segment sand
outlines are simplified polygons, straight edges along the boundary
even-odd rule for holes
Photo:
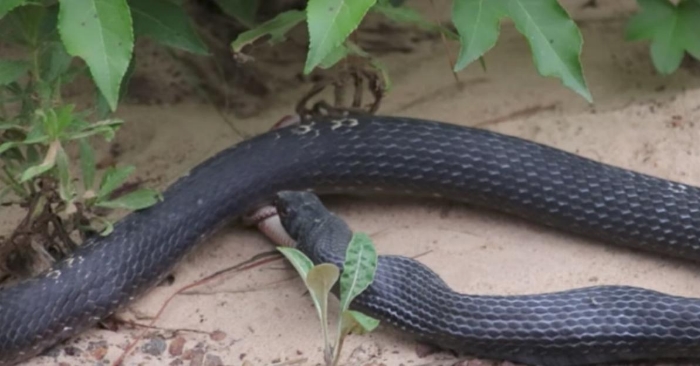
[[[579,23],[585,38],[583,65],[596,104],[591,105],[554,79],[544,79],[536,73],[526,41],[507,23],[497,46],[487,54],[488,71],[474,65],[459,74],[459,84],[450,70],[445,46],[439,39],[410,42],[416,32],[397,37],[413,49],[407,53],[387,53],[381,58],[390,68],[394,86],[379,113],[425,118],[484,128],[537,141],[607,163],[690,184],[700,185],[700,171],[694,168],[700,156],[700,145],[695,143],[700,132],[700,67],[686,63],[677,73],[666,77],[657,75],[651,65],[647,43],[630,43],[623,40],[625,21],[634,1],[604,2],[597,8],[583,8],[584,1],[564,1]],[[640,286],[678,295],[700,297],[700,277],[695,267],[646,254],[603,245],[506,216],[437,201],[340,198],[326,201],[329,207],[346,219],[354,229],[371,234],[380,252],[413,256],[437,271],[449,285],[461,292],[487,294],[523,294],[605,284],[622,284]],[[226,275],[175,297],[124,363],[130,365],[315,365],[322,364],[322,341],[313,305],[295,271],[281,260],[243,272]],[[270,65],[272,92],[246,113],[221,113],[213,106],[191,97],[174,104],[124,103],[117,114],[127,122],[116,140],[122,152],[117,161],[137,166],[137,175],[153,187],[162,188],[212,154],[248,136],[265,131],[282,116],[291,112],[296,97],[310,86],[291,81],[301,68],[297,57],[289,64]],[[158,287],[119,315],[146,325],[172,293],[194,281],[274,248],[258,231],[230,225],[194,252],[176,268],[172,285]],[[444,352],[421,357],[416,343],[383,326],[372,335],[350,338],[341,361],[343,365],[454,365],[460,360]],[[83,365],[110,364],[143,328],[122,327],[117,332],[94,329],[26,365]],[[8,233],[12,219],[3,220],[3,230]],[[414,2],[431,12],[428,2]],[[458,51],[454,43],[448,47],[452,56]]]

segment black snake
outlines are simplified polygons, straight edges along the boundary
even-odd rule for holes
[[[382,192],[447,198],[502,211],[549,226],[608,242],[692,260],[700,260],[700,189],[610,166],[525,140],[483,130],[430,121],[382,116],[356,116],[343,118],[324,117],[265,133],[222,151],[191,170],[163,193],[164,200],[150,208],[130,214],[118,222],[109,236],[90,239],[69,258],[57,263],[49,272],[0,290],[0,365],[11,365],[36,355],[56,343],[84,331],[156,285],[186,253],[226,223],[270,202],[279,191],[314,189],[316,193]],[[391,312],[397,324],[420,332],[438,331],[431,335],[448,343],[465,344],[477,355],[518,360],[520,355],[540,354],[531,360],[553,365],[597,362],[596,353],[606,360],[640,355],[649,358],[700,356],[700,300],[674,297],[655,292],[626,288],[611,292],[596,288],[528,297],[474,297],[474,304],[442,302],[443,316],[430,318],[434,328],[422,328],[414,315],[429,316],[430,301],[417,310],[400,305]],[[623,309],[617,306],[621,301],[629,305]],[[545,320],[528,322],[527,317]],[[470,318],[456,316],[466,312]]]

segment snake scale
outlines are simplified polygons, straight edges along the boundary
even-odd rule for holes
[[[356,116],[340,118],[321,117],[258,135],[222,151],[195,167],[163,192],[163,200],[150,208],[128,214],[116,224],[111,235],[89,239],[67,259],[57,262],[49,271],[0,290],[0,365],[13,365],[37,355],[50,347],[85,330],[116,311],[160,282],[188,252],[228,222],[269,203],[279,191],[313,189],[317,194],[369,192],[441,197],[515,215],[547,226],[610,243],[692,260],[700,260],[700,189],[593,161],[564,151],[511,136],[434,121],[382,116]],[[430,301],[410,310],[400,303],[391,314],[395,324],[425,332],[415,321],[431,321],[435,335],[447,343],[464,344],[477,355],[508,359],[541,351],[553,356],[530,360],[536,364],[557,365],[598,362],[585,354],[602,352],[611,357],[639,354],[647,358],[682,357],[700,353],[700,301],[627,288],[611,292],[595,289],[518,297],[473,297],[474,303],[447,302],[440,305],[446,316],[438,318],[429,310],[439,299],[423,292]],[[470,317],[463,324],[455,314],[467,312]],[[390,297],[412,296],[390,293]],[[541,320],[527,322],[527,316]],[[381,306],[370,298],[368,304]],[[629,304],[621,309],[618,302]]]

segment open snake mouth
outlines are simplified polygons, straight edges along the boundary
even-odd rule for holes
[[[295,247],[297,243],[287,232],[280,220],[279,214],[276,207],[272,204],[268,204],[259,208],[244,216],[243,219],[244,224],[250,226],[254,226],[277,246]]]

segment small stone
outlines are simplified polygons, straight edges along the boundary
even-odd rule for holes
[[[228,335],[224,332],[219,330],[216,330],[210,334],[210,338],[215,341],[220,341],[226,338],[227,336]]]
[[[142,347],[143,352],[154,356],[158,356],[162,354],[166,350],[167,346],[166,342],[160,337],[153,338]]]
[[[101,360],[104,358],[108,351],[108,348],[106,347],[99,347],[90,351],[91,356],[97,360]]]
[[[192,351],[191,361],[190,362],[190,366],[202,366],[203,364],[204,357],[205,353],[202,349],[196,349]]]
[[[57,365],[60,366],[70,366],[70,364],[65,362],[61,362]]]
[[[64,349],[65,354],[69,356],[79,356],[82,352],[82,350],[76,347],[72,346],[69,346]]]
[[[417,343],[415,347],[415,351],[417,356],[420,358],[424,358],[433,354],[437,353],[439,350],[435,347],[427,344],[421,343]]]
[[[49,357],[58,357],[60,354],[62,349],[59,347],[55,347],[51,348],[47,351],[46,351],[45,355]]]
[[[172,341],[171,342],[169,346],[169,351],[170,355],[174,356],[178,356],[182,354],[184,346],[186,342],[186,341],[183,337],[179,336]]]
[[[184,365],[184,361],[182,359],[178,358],[169,363],[169,366],[180,366]]]
[[[207,354],[204,362],[204,366],[224,366],[223,362],[220,357],[215,355]]]

